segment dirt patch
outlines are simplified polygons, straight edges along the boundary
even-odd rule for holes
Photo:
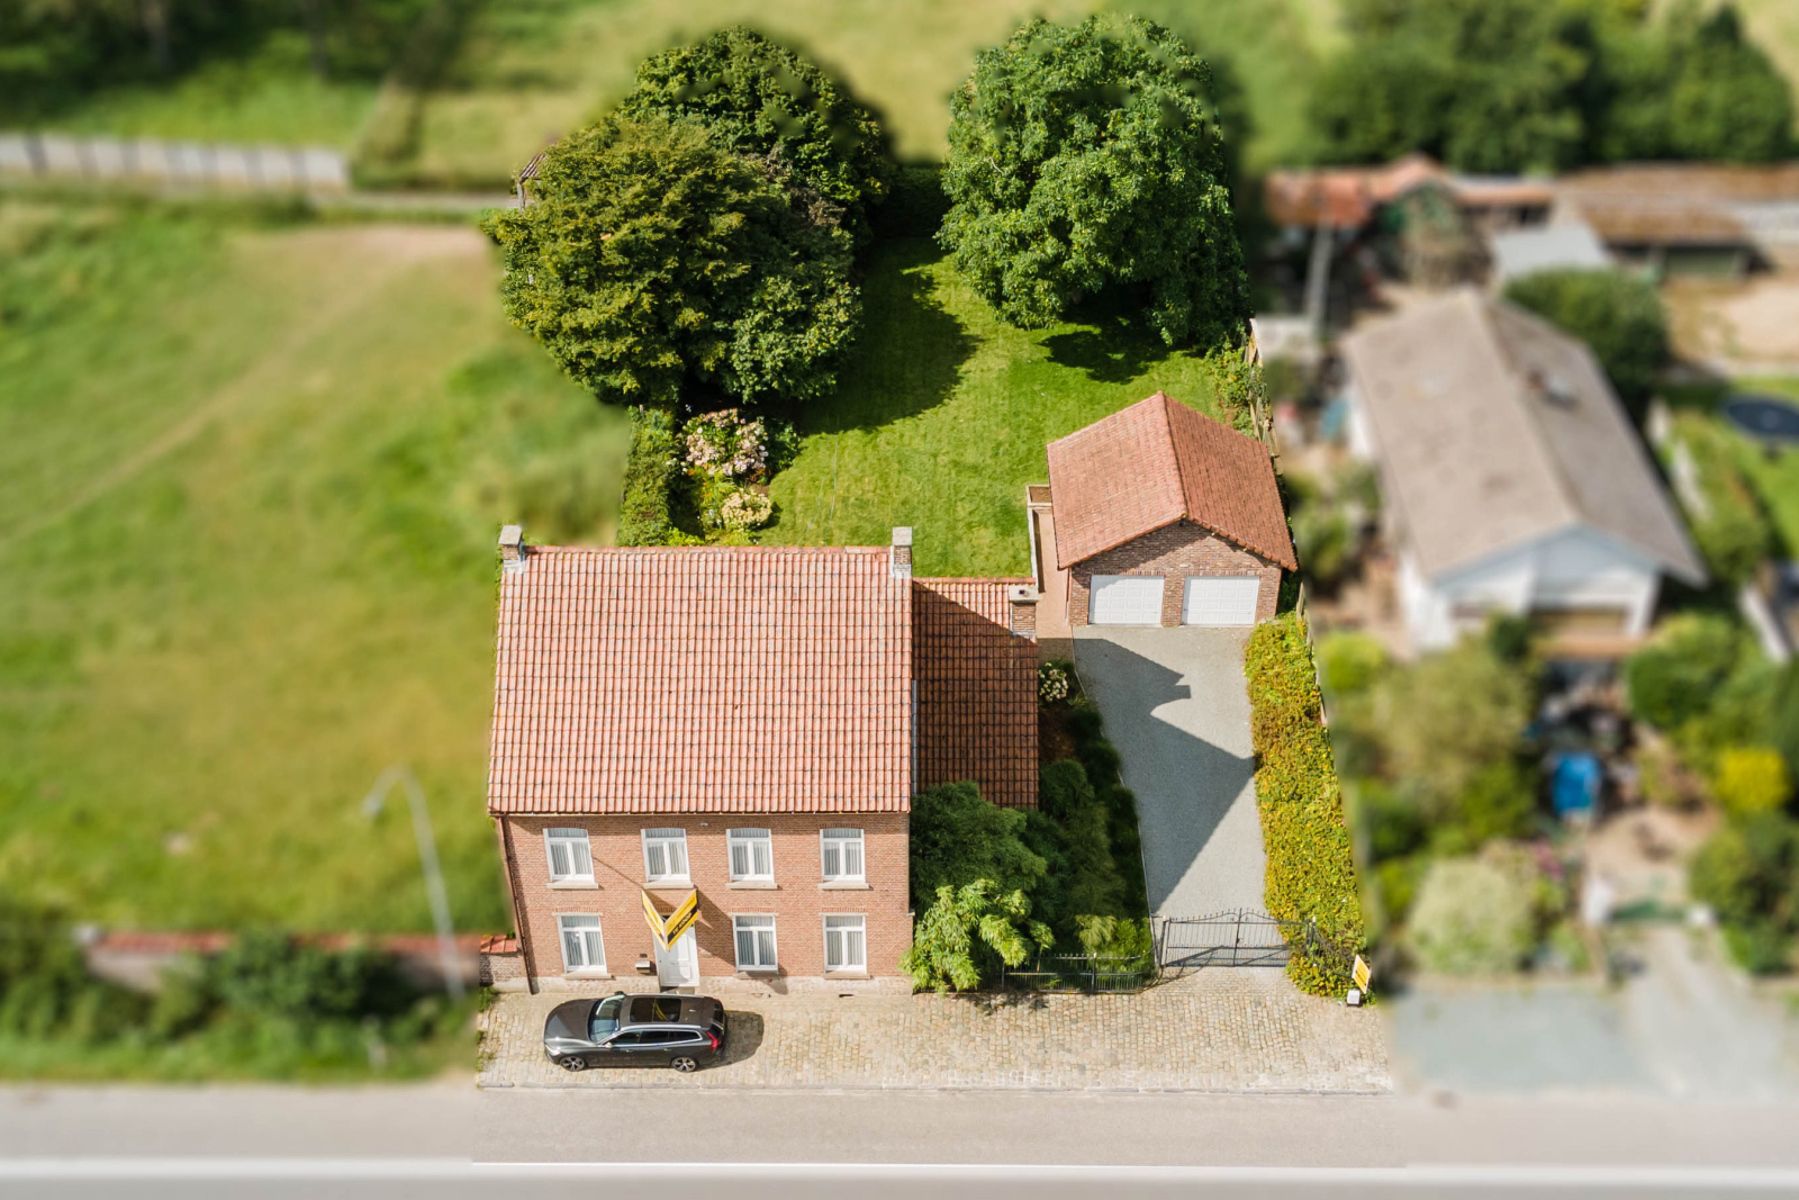
[[[1722,358],[1799,364],[1799,325],[1792,317],[1799,309],[1799,272],[1782,272],[1740,284],[1705,281],[1678,281],[1668,285],[1664,292],[1670,312],[1673,336],[1677,352],[1683,358],[1703,359]]]

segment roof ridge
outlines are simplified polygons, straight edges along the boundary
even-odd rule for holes
[[[1570,337],[1545,321],[1502,299],[1489,299],[1470,287],[1465,293],[1475,305],[1477,317],[1487,329],[1512,377],[1512,393],[1531,433],[1539,458],[1546,461],[1565,515],[1565,524],[1580,524],[1586,522],[1586,516],[1565,470],[1560,456],[1549,443],[1550,435],[1536,408],[1529,378],[1522,372],[1512,345],[1498,321],[1500,307],[1536,321],[1556,337]]]
[[[1160,413],[1170,456],[1172,458],[1179,497],[1180,519],[1192,521],[1197,524],[1204,524],[1194,519],[1188,492],[1186,474],[1183,468],[1180,449],[1176,441],[1168,405],[1175,402],[1163,391],[1158,389],[1149,399],[1161,399]]]

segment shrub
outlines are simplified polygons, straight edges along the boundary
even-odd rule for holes
[[[624,491],[618,538],[620,546],[650,546],[668,544],[676,530],[673,497],[679,474],[679,450],[672,416],[664,410],[632,408],[633,435],[624,478]]]
[[[766,482],[768,463],[768,432],[764,419],[747,417],[736,409],[725,409],[696,415],[687,421],[682,431],[683,460],[690,472],[738,482]]]
[[[868,211],[885,197],[895,172],[880,123],[843,83],[801,53],[752,30],[737,25],[652,57],[638,67],[635,87],[618,105],[624,117],[695,121],[707,127],[719,142],[785,176],[799,206],[825,202],[844,211],[850,228],[864,231]]]
[[[1057,660],[1040,663],[1038,671],[1038,696],[1041,703],[1048,705],[1066,702],[1071,694],[1071,669],[1068,662]]]
[[[1640,424],[1659,372],[1669,357],[1669,340],[1666,317],[1657,287],[1643,276],[1614,269],[1568,269],[1536,272],[1512,282],[1505,289],[1505,298],[1541,317],[1587,344],[1635,421]]]
[[[1047,949],[1055,940],[1047,925],[1031,918],[1031,902],[1023,890],[1001,892],[985,877],[959,887],[942,885],[916,921],[912,943],[902,958],[902,967],[911,977],[915,989],[941,992],[971,990],[991,979],[991,965],[996,961],[1012,967],[1022,964],[1032,949]]]
[[[1448,858],[1431,863],[1420,887],[1408,921],[1408,940],[1419,962],[1427,969],[1448,974],[1507,973],[1524,965],[1534,948],[1536,935],[1534,908],[1530,885],[1494,862],[1479,858]]]
[[[359,947],[333,951],[273,930],[242,933],[205,965],[206,985],[224,1006],[241,1013],[280,1018],[304,1024],[391,1014],[400,1011],[416,997],[402,981],[389,955]]]
[[[772,517],[774,505],[772,499],[765,493],[742,489],[731,492],[719,505],[717,511],[718,524],[725,530],[747,531],[759,528],[767,524]]]
[[[686,388],[696,384],[743,400],[816,398],[835,387],[835,363],[853,339],[860,315],[859,294],[850,279],[851,242],[847,232],[795,210],[780,183],[693,123],[611,117],[562,139],[545,154],[530,206],[492,212],[482,227],[502,249],[502,306],[511,321],[533,334],[569,375],[607,401],[673,409]]]
[[[1722,931],[1725,948],[1733,960],[1747,972],[1758,975],[1780,974],[1788,970],[1792,959],[1792,936],[1777,924],[1769,921],[1758,921],[1751,924],[1726,926]]]
[[[1318,657],[1324,683],[1334,701],[1337,696],[1362,693],[1369,689],[1379,678],[1388,666],[1389,656],[1383,644],[1372,635],[1358,632],[1331,632],[1319,640]]]
[[[1085,916],[1125,916],[1125,886],[1114,858],[1110,831],[1111,815],[1076,760],[1064,760],[1043,766],[1040,776],[1040,809],[1027,817],[1026,840],[1048,865],[1034,898],[1039,914],[1058,934],[1066,937]]]
[[[1436,852],[1449,855],[1472,853],[1490,842],[1524,837],[1531,833],[1537,808],[1537,783],[1516,760],[1508,759],[1489,764],[1474,773],[1440,820],[1433,825],[1432,846]]]
[[[1035,19],[1023,25],[1000,47],[980,52],[972,76],[954,93],[944,187],[952,202],[939,235],[964,277],[1007,321],[1039,328],[1064,317],[1082,299],[1112,288],[1147,297],[1147,321],[1169,345],[1239,344],[1248,323],[1248,290],[1221,150],[1221,137],[1208,102],[1212,72],[1174,34],[1138,17],[1094,16],[1072,28]]]
[[[1689,523],[1695,542],[1711,573],[1720,581],[1734,586],[1747,581],[1773,550],[1776,540],[1774,527],[1754,489],[1735,458],[1735,448],[1724,433],[1704,418],[1692,417],[1677,420],[1678,444],[1685,447],[1691,458],[1698,487],[1703,497],[1703,511],[1691,511]]]
[[[1774,919],[1790,932],[1799,927],[1799,822],[1779,814],[1764,814],[1726,824],[1703,843],[1689,866],[1689,888],[1695,899],[1712,907],[1724,925],[1747,926]]]
[[[1739,746],[1724,748],[1718,756],[1718,764],[1713,783],[1713,792],[1725,813],[1739,817],[1776,811],[1784,805],[1791,791],[1791,783],[1784,760],[1777,750],[1761,746]]]
[[[1312,921],[1332,948],[1314,955],[1296,943],[1287,970],[1301,989],[1316,995],[1337,995],[1349,985],[1350,957],[1365,944],[1354,859],[1328,738],[1319,720],[1321,705],[1302,621],[1291,614],[1256,627],[1246,649],[1245,672],[1251,707],[1252,743],[1258,758],[1256,785],[1266,859],[1265,897],[1270,914],[1285,921]]]
[[[1740,628],[1728,618],[1706,614],[1682,614],[1666,620],[1647,646],[1635,652],[1626,662],[1624,676],[1631,713],[1661,730],[1672,731],[1702,712],[1738,664],[1746,645]]]
[[[991,882],[994,895],[1034,891],[1046,873],[1047,863],[1023,842],[1026,819],[1024,811],[1002,808],[986,801],[973,782],[959,782],[928,789],[914,797],[910,821],[912,891],[915,907],[921,910],[945,887],[961,888],[982,879]]]

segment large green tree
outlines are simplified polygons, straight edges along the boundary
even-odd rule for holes
[[[1091,295],[1128,289],[1142,293],[1148,321],[1167,343],[1209,345],[1239,337],[1248,317],[1248,290],[1226,182],[1218,126],[1207,103],[1211,82],[1208,67],[1167,30],[1139,18],[1095,16],[1072,28],[1033,19],[1001,45],[979,54],[973,74],[954,95],[944,187],[952,203],[939,234],[961,271],[1007,320],[1027,328],[1049,324]]]
[[[832,221],[815,222],[791,206],[783,186],[760,165],[736,153],[697,122],[609,117],[560,141],[546,154],[528,206],[495,213],[483,227],[502,249],[502,303],[509,318],[535,335],[569,374],[609,401],[669,408],[692,386],[744,399],[813,398],[834,386],[836,359],[853,338],[859,319],[859,296],[850,279],[851,238]]]
[[[1658,373],[1669,357],[1669,337],[1664,309],[1656,287],[1640,275],[1609,269],[1593,270],[1574,269],[1536,272],[1508,284],[1505,297],[1587,343],[1634,419],[1641,420]]]
[[[882,126],[842,83],[804,55],[741,25],[721,30],[697,42],[676,47],[647,60],[638,68],[636,86],[619,104],[619,114],[629,117],[691,118],[709,127],[719,141],[741,154],[766,161],[770,169],[786,177],[798,203],[834,205],[845,213],[845,225],[858,232],[866,228],[867,211],[886,196],[895,171]]]

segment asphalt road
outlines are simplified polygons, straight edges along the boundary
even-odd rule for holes
[[[475,1092],[462,1084],[380,1089],[192,1088],[0,1088],[0,1195],[338,1196],[475,1195],[561,1196],[640,1184],[663,1197],[716,1194],[727,1181],[735,1194],[839,1195],[847,1183],[863,1195],[916,1195],[924,1187],[991,1197],[1108,1193],[1276,1196],[1634,1196],[1799,1195],[1799,1107],[1773,1104],[1690,1104],[1620,1095],[1447,1101],[1422,1097],[1261,1097],[1191,1094],[961,1093]]]

